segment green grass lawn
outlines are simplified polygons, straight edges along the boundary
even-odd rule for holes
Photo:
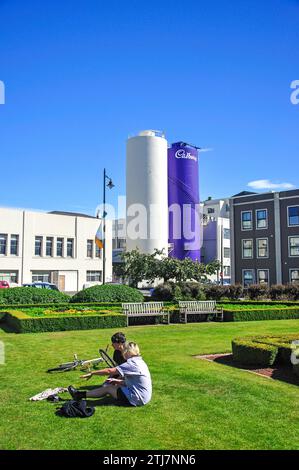
[[[298,421],[299,417],[299,390],[296,386],[262,377],[223,365],[195,359],[192,355],[231,351],[231,338],[253,334],[263,334],[296,333],[299,327],[299,320],[281,320],[232,323],[207,323],[183,325],[132,327],[126,329],[127,337],[139,343],[145,359],[151,370],[153,382],[153,399],[149,405],[139,408],[129,408],[114,406],[105,399],[97,404],[95,416],[83,420],[62,418],[55,416],[56,405],[48,402],[29,402],[28,398],[48,387],[93,385],[101,382],[101,378],[94,378],[87,383],[79,379],[80,371],[63,374],[47,374],[44,370],[61,362],[70,360],[74,351],[81,357],[89,358],[97,356],[97,348],[107,346],[113,330],[95,330],[16,335],[0,331],[0,340],[5,341],[6,365],[0,367],[0,405],[2,410],[0,424],[0,449],[7,449],[239,449],[299,449]]]

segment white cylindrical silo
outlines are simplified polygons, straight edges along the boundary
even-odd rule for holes
[[[165,255],[168,255],[168,201],[167,170],[167,142],[163,133],[153,130],[140,132],[137,136],[129,138],[127,142],[126,173],[126,198],[127,220],[127,229],[126,250],[129,251],[138,248],[141,253],[153,253],[155,248],[160,250],[164,249]]]

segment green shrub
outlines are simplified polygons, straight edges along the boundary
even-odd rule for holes
[[[285,287],[285,292],[286,296],[289,300],[293,300],[295,301],[299,300],[299,285],[297,284],[287,284]]]
[[[230,310],[229,307],[224,306],[224,321],[250,321],[269,320],[292,319],[299,319],[299,307],[291,307],[281,308],[277,307],[269,308],[243,308],[239,310],[233,309]]]
[[[151,300],[164,301],[173,301],[177,302],[180,300],[205,300],[205,295],[204,290],[202,284],[195,282],[183,282],[177,283],[171,282],[167,282],[157,286],[154,290],[152,296]]]
[[[219,301],[221,298],[230,296],[229,295],[229,286],[219,285],[209,284],[204,286],[204,291],[207,299],[210,300],[214,300]]]
[[[21,304],[30,304],[53,303],[64,303],[69,302],[70,297],[63,293],[56,291],[48,289],[31,287],[15,287],[17,288],[0,289],[0,305]]]
[[[290,359],[292,351],[292,341],[299,339],[299,333],[295,334],[283,335],[276,335],[250,336],[242,338],[237,338],[232,341],[233,360],[240,363],[266,367],[270,366],[275,363],[291,364]]]
[[[249,299],[254,300],[256,300],[269,297],[268,296],[269,292],[267,284],[253,284],[248,287],[247,292]]]
[[[238,338],[232,341],[233,361],[243,364],[254,365],[266,367],[273,365],[277,355],[278,348],[272,345],[262,344],[258,344],[252,341]]]
[[[279,284],[275,285],[272,285],[270,289],[269,290],[269,296],[271,300],[283,300],[286,296],[286,289],[285,285]]]
[[[92,302],[142,302],[144,298],[142,293],[136,289],[125,285],[112,285],[106,284],[104,285],[98,285],[82,290],[76,294],[71,298],[71,303]]]
[[[236,285],[232,285],[228,286],[228,290],[227,297],[232,300],[238,300],[243,294],[243,286],[240,284],[234,284]]]
[[[31,318],[23,312],[19,311],[10,311],[6,313],[5,322],[8,327],[17,333],[27,333],[44,332],[57,331],[80,330],[108,328],[122,328],[126,326],[126,316],[119,314],[105,314],[78,316],[74,315],[70,316],[40,317]]]

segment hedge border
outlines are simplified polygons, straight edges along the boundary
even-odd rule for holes
[[[236,338],[232,340],[232,346],[233,360],[238,363],[252,365],[267,367],[272,366],[275,362],[285,364],[290,364],[290,357],[292,352],[291,343],[294,339],[299,339],[299,333],[297,334],[274,335],[254,336]]]
[[[299,319],[299,307],[293,307],[292,306],[285,308],[261,309],[255,309],[245,310],[247,309],[239,310],[229,310],[223,309],[223,318],[225,322],[255,321],[270,320],[296,319]]]
[[[69,316],[54,317],[52,316],[31,318],[27,316],[24,312],[18,311],[7,311],[4,320],[5,324],[15,333],[27,333],[48,332],[61,331],[82,330],[111,328],[122,328],[126,326],[126,316],[121,314],[109,314],[93,315],[77,316],[75,315]]]

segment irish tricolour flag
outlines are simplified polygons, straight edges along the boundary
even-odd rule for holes
[[[103,249],[103,242],[104,238],[103,229],[103,225],[102,220],[101,222],[95,236],[95,242],[99,249]]]

